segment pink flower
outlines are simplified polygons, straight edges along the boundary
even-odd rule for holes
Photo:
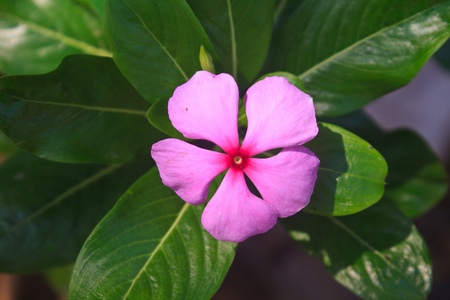
[[[220,173],[228,169],[224,179],[204,210],[201,221],[205,229],[216,239],[236,242],[240,242],[254,235],[266,232],[275,225],[278,217],[288,217],[298,212],[308,204],[317,178],[319,159],[310,151],[301,145],[317,136],[318,130],[312,98],[292,85],[284,77],[268,77],[254,84],[247,92],[244,99],[248,122],[248,128],[244,139],[240,148],[237,123],[239,96],[237,84],[229,74],[214,75],[205,71],[199,71],[187,82],[176,89],[168,104],[169,117],[174,127],[187,138],[208,140],[222,148],[225,154],[200,148],[177,139],[166,139],[153,145],[151,153],[160,173],[163,183],[172,189],[187,203],[197,205],[206,202],[211,181]],[[266,151],[283,147],[279,154],[269,158],[257,158],[251,157]],[[259,198],[251,193],[245,182],[244,172],[257,188],[263,199]]]

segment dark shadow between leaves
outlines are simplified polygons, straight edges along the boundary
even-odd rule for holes
[[[319,124],[319,134],[311,141],[304,145],[311,150],[319,158],[320,162],[318,176],[313,194],[309,205],[304,210],[311,213],[322,215],[331,215],[344,204],[340,202],[339,197],[340,193],[337,189],[337,182],[348,170],[345,149],[341,135],[324,126],[323,124]]]

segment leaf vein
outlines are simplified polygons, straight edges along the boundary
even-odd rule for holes
[[[26,25],[32,30],[50,38],[57,40],[69,46],[79,49],[88,54],[99,56],[112,57],[112,53],[105,49],[99,48],[82,41],[76,39],[66,35],[60,32],[44,27],[33,22],[28,21],[13,15],[4,12],[0,12],[0,16],[2,16],[15,22],[21,23]]]

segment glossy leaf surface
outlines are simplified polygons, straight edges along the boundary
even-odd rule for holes
[[[201,226],[200,219],[204,205],[193,206],[184,202],[171,190],[162,184],[157,169],[153,169],[143,176],[129,189],[110,212],[98,225],[87,240],[77,260],[70,286],[69,299],[102,299],[106,298],[135,299],[210,299],[220,285],[234,257],[235,243],[217,241]]]
[[[422,238],[412,223],[405,218],[402,213],[395,209],[394,205],[383,199],[373,206],[357,214],[343,217],[326,217],[300,213],[291,218],[283,219],[285,225],[294,239],[312,255],[321,255],[326,267],[336,280],[355,293],[365,299],[425,299],[431,287],[431,266],[426,246]]]
[[[376,203],[383,196],[387,166],[385,160],[370,144],[348,131],[335,125],[324,123],[319,123],[319,134],[311,141],[305,144],[320,160],[318,176],[310,204],[303,210],[313,213],[323,215],[345,215],[358,212]]]
[[[0,129],[18,146],[39,156],[52,160],[63,162],[89,162],[110,163],[123,162],[131,159],[140,153],[148,153],[152,143],[162,138],[162,134],[147,123],[145,116],[149,105],[126,80],[115,66],[112,59],[81,55],[75,55],[66,58],[56,70],[45,75],[4,77],[0,79]]]
[[[201,69],[199,59],[199,55],[201,44],[214,57],[215,53],[200,23],[188,5],[184,0],[152,0],[146,1],[118,0],[107,0],[105,8],[106,28],[109,41],[114,54],[114,60],[122,72],[133,85],[148,101],[153,102],[162,97],[170,97],[177,86],[188,80],[196,71]]]
[[[111,56],[103,36],[102,27],[100,16],[93,14],[80,4],[70,0],[48,0],[42,1],[20,0],[0,1],[0,71],[5,74],[36,74],[48,72],[56,68],[64,57],[71,54],[82,53],[103,56]],[[100,5],[98,0],[93,1]]]
[[[403,0],[359,1],[345,0],[341,1],[315,0],[307,0],[302,2],[291,16],[279,28],[274,37],[271,59],[273,70],[284,70],[298,75],[314,98],[317,114],[323,116],[334,116],[343,114],[361,107],[372,100],[409,82],[429,58],[450,36],[450,2],[442,0],[415,1]]]
[[[366,115],[361,112],[357,112],[347,116],[328,120],[351,131],[368,140],[381,153],[388,163],[389,171],[386,180],[386,189],[385,196],[395,201],[401,210],[407,217],[412,218],[418,217],[427,211],[439,202],[444,196],[448,188],[448,179],[443,165],[435,154],[421,137],[412,131],[406,130],[401,130],[393,132],[385,132],[378,128]]]
[[[124,165],[63,164],[41,159],[23,151],[6,160],[0,167],[0,272],[21,273],[35,272],[70,263],[74,261],[85,240],[95,226],[133,182],[150,167],[149,161],[138,161]]]
[[[248,1],[230,0],[211,1],[193,0],[187,0],[187,1],[205,29],[217,53],[221,62],[221,68],[217,68],[219,73],[223,72],[231,74],[240,82],[241,74],[245,78],[244,82],[248,84],[256,76],[264,61],[269,47],[270,38],[272,33],[274,8],[276,0],[252,0]],[[258,33],[254,34],[256,28]]]

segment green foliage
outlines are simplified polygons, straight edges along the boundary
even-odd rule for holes
[[[150,167],[150,163],[140,160],[128,164],[118,165],[64,164],[53,162],[38,158],[26,152],[19,152],[0,166],[0,225],[0,272],[21,273],[35,272],[73,262],[86,238],[98,222],[108,211],[132,183]]]
[[[338,282],[365,299],[425,299],[431,287],[431,265],[425,243],[413,224],[409,221],[387,200],[383,200],[362,212],[354,215],[342,217],[324,217],[301,213],[291,218],[285,220],[284,224],[293,238],[312,255],[321,255],[326,267]]]
[[[357,109],[371,101],[409,82],[429,58],[447,39],[450,35],[448,23],[450,18],[449,2],[445,0],[437,1],[383,0],[371,2],[346,0],[335,1],[321,0],[307,0],[302,2],[284,23],[280,25],[274,36],[270,60],[271,69],[287,71],[298,75],[315,100],[316,114],[323,116],[338,116]]]
[[[402,212],[410,218],[415,218],[425,213],[442,199],[448,188],[448,179],[444,167],[437,157],[421,137],[409,130],[400,130],[389,133],[383,131],[370,121],[370,119],[361,112],[356,112],[347,116],[328,120],[349,130],[357,134],[368,141],[379,150],[388,163],[389,171],[386,181],[386,197],[394,200]]]
[[[310,203],[304,210],[312,213],[324,215],[345,215],[358,212],[377,202],[382,196],[384,191],[385,179],[387,172],[387,164],[381,155],[369,144],[355,135],[335,125],[324,123],[319,123],[319,133],[316,138],[305,145],[317,155],[320,160],[318,177]]]
[[[153,103],[160,98],[170,96],[176,87],[189,79],[200,68],[199,55],[200,47],[203,45],[210,55],[215,56],[215,52],[210,43],[204,30],[186,2],[182,0],[155,0],[151,1],[107,0],[105,10],[107,35],[114,54],[114,61],[125,76],[139,92],[149,101]]]
[[[321,160],[316,186],[309,206],[302,212],[283,221],[293,238],[313,255],[321,255],[326,266],[336,280],[361,297],[368,299],[425,299],[431,287],[431,267],[423,239],[408,219],[422,215],[437,203],[447,190],[448,182],[443,166],[421,138],[408,130],[385,134],[361,114],[344,115],[409,82],[429,58],[450,36],[450,2],[442,0],[409,1],[405,0],[354,1],[350,0],[214,0],[0,0],[0,72],[5,75],[0,82],[0,272],[20,273],[37,272],[74,262],[78,254],[70,286],[69,299],[210,299],[219,287],[233,260],[236,244],[214,240],[202,227],[200,219],[204,206],[187,205],[171,190],[163,185],[156,169],[149,170],[151,145],[167,136],[183,139],[168,118],[167,103],[174,90],[202,68],[231,73],[241,88],[241,97],[256,78],[283,76],[300,89],[313,96],[317,115],[335,117],[321,120],[317,137],[306,144]],[[237,120],[243,135],[247,124],[245,109],[241,104]],[[215,192],[223,176],[219,175],[211,185],[210,196]]]
[[[123,77],[110,58],[104,58],[82,55],[68,56],[56,70],[45,75],[23,76],[12,76],[0,78],[0,129],[18,146],[43,158],[63,162],[85,162],[116,163],[130,160],[142,153],[148,153],[152,143],[162,138],[162,134],[148,125],[145,116],[148,104]]]
[[[103,36],[100,17],[93,14],[80,4],[91,2],[87,0],[81,1],[77,4],[75,0],[47,0],[43,1],[21,0],[8,1],[2,0],[0,4],[0,58],[0,71],[6,74],[36,74],[48,72],[56,68],[64,57],[71,54],[81,53],[104,56],[111,56]],[[102,1],[95,0],[96,6],[100,7]]]
[[[276,0],[250,0],[246,1],[232,0],[206,1],[200,0],[186,0],[203,26],[220,59],[220,67],[217,71],[231,74],[238,82],[241,85],[247,84],[253,80],[258,73],[265,59],[269,46],[273,25],[273,17]],[[258,28],[258,34],[255,34],[255,28]]]
[[[184,202],[171,190],[162,184],[157,169],[153,168],[136,182],[122,197],[115,206],[98,225],[87,240],[76,262],[70,286],[69,299],[200,299],[210,299],[220,285],[234,257],[235,243],[217,241],[201,226],[200,219],[204,205],[193,206]]]

